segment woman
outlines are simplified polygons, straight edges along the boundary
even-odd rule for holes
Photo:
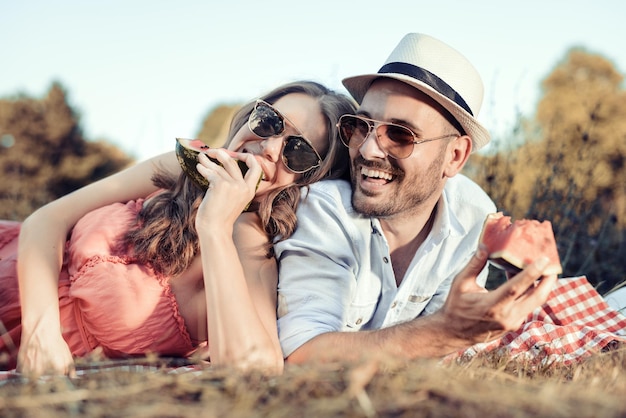
[[[0,319],[3,325],[0,352],[9,357],[3,368],[15,367],[24,374],[72,373],[74,356],[83,356],[98,348],[111,358],[151,353],[188,357],[207,341],[211,363],[282,371],[283,361],[276,330],[276,293],[277,271],[270,244],[291,234],[296,225],[295,210],[303,187],[321,179],[347,176],[347,151],[338,138],[335,125],[341,114],[354,112],[353,101],[314,82],[297,82],[275,89],[256,102],[246,105],[234,116],[226,149],[211,149],[205,153],[221,162],[217,165],[200,153],[197,171],[210,182],[205,193],[185,176],[173,152],[156,157],[83,188],[38,209],[21,224],[6,222],[0,225]],[[245,161],[249,168],[244,178],[234,159]]]

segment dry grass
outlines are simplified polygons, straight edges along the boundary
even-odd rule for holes
[[[596,355],[579,365],[538,369],[494,356],[479,358],[467,363],[442,364],[433,360],[421,360],[409,362],[369,361],[354,365],[329,364],[303,367],[288,366],[282,376],[267,376],[257,373],[244,373],[232,369],[204,368],[178,373],[154,363],[149,367],[118,367],[87,372],[77,378],[53,378],[35,381],[13,378],[0,385],[0,411],[4,417],[65,417],[70,416],[115,417],[123,416],[164,417],[200,416],[207,417],[426,417],[621,417],[626,416],[626,350]]]

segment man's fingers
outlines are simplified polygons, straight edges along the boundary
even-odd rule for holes
[[[536,281],[543,276],[543,272],[550,260],[546,257],[540,257],[519,273],[514,276],[493,292],[497,293],[501,301],[513,300],[517,299],[529,291],[530,288],[533,287]],[[531,293],[535,293],[534,288]]]
[[[542,256],[529,265],[528,270],[530,270],[530,273],[534,275],[542,275],[542,274],[544,270],[547,266],[549,262],[549,258],[545,256]]]
[[[536,282],[536,286],[531,287],[528,291],[521,296],[518,301],[518,307],[521,311],[530,313],[530,311],[546,302],[557,280],[557,275],[550,275],[548,276],[543,276],[540,281]]]

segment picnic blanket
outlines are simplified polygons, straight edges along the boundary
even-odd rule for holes
[[[585,276],[570,278],[562,278],[558,280],[546,303],[532,312],[520,328],[513,332],[509,332],[499,339],[475,345],[446,357],[446,360],[455,359],[463,359],[468,360],[479,354],[495,352],[506,355],[513,359],[524,360],[542,365],[559,364],[567,365],[580,361],[589,356],[620,345],[626,346],[626,316],[612,308],[608,304],[591,285]]]
[[[112,371],[116,371],[134,373],[154,373],[177,374],[196,372],[200,372],[211,365],[206,362],[201,362],[197,363],[184,358],[171,358],[167,357],[155,358],[145,357],[143,358],[115,359],[89,362],[84,362],[76,365],[75,377],[80,378],[91,374]],[[16,382],[26,382],[29,380],[14,369],[10,370],[0,371],[0,386],[7,383]],[[43,376],[38,379],[43,382],[55,376]]]

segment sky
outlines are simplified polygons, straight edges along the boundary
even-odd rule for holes
[[[531,0],[521,1],[491,0],[392,0],[386,1],[298,0],[177,0],[119,0],[97,1],[73,0],[0,0],[0,98],[10,98],[20,94],[42,99],[56,80],[66,89],[70,106],[79,112],[84,136],[91,140],[108,140],[139,160],[174,149],[175,137],[196,137],[207,114],[216,104],[248,101],[282,83],[307,78],[344,92],[341,78],[377,71],[403,36],[410,32],[420,32],[435,36],[463,53],[481,73],[486,89],[479,120],[496,136],[511,127],[518,113],[531,115],[541,94],[540,84],[572,47],[580,47],[609,59],[622,74],[626,73],[626,3],[621,0]]]

